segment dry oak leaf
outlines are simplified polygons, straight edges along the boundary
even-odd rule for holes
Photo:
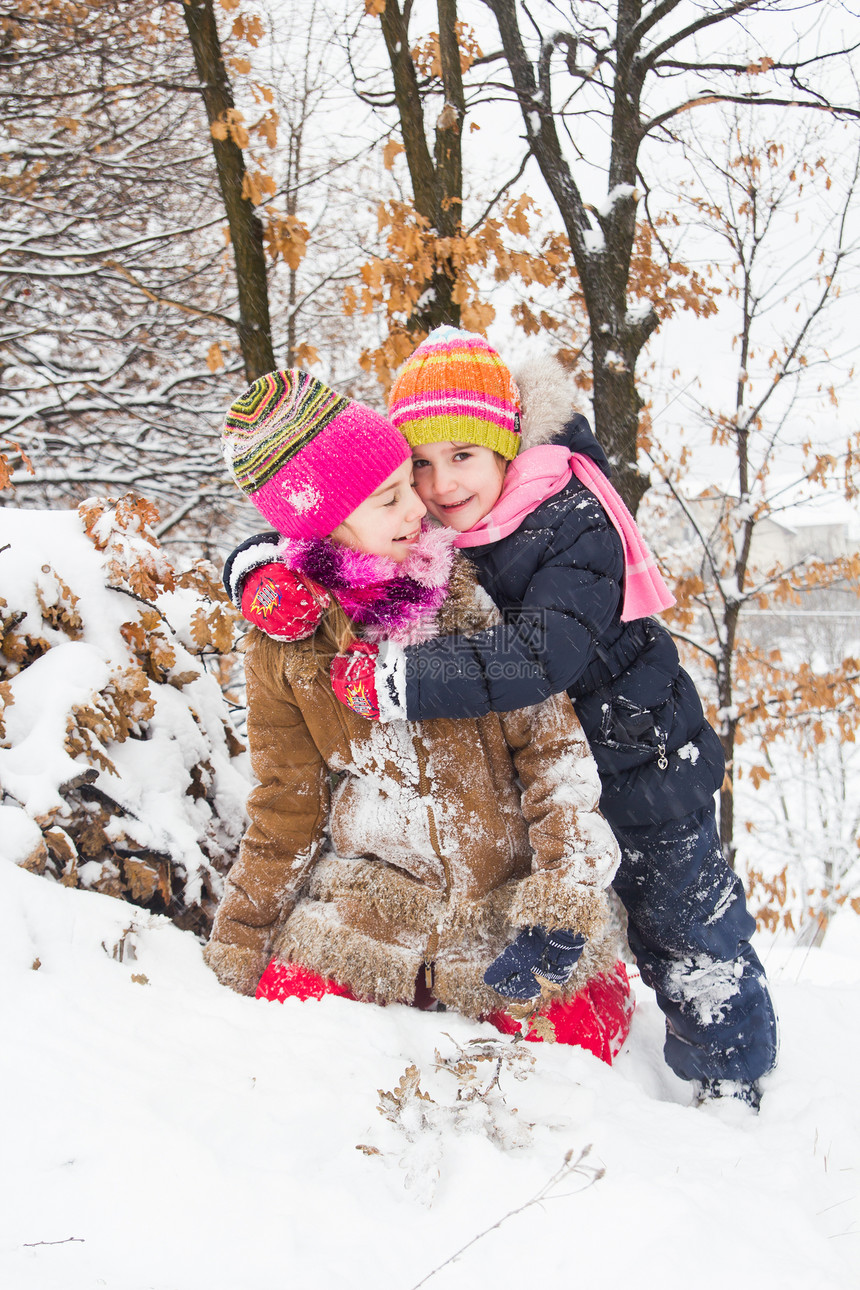
[[[140,860],[129,857],[122,857],[122,866],[129,892],[136,902],[148,901],[158,891],[166,903],[171,899],[171,884],[167,867],[160,864],[152,865]]]
[[[320,358],[317,350],[306,342],[302,342],[295,350],[295,361],[297,365],[303,368],[320,362]]]
[[[218,571],[212,562],[204,559],[199,559],[176,579],[176,586],[185,589],[192,589],[209,600],[215,602],[231,603],[228,596]]]
[[[213,373],[225,366],[223,354],[219,344],[214,341],[207,351],[206,363],[208,370]]]
[[[201,607],[195,611],[190,624],[192,637],[200,652],[210,646],[220,653],[228,653],[232,648],[235,611],[229,612],[226,606],[217,605],[212,607],[208,612]]]
[[[404,152],[404,147],[402,143],[395,139],[390,139],[386,144],[383,150],[383,159],[384,165],[387,170],[392,170],[395,159],[400,153]]]
[[[245,39],[252,47],[256,47],[264,33],[262,22],[258,15],[246,15],[240,14],[234,20],[232,27],[232,34],[238,39]],[[266,101],[271,101],[270,96]],[[236,3],[232,7],[237,7]]]

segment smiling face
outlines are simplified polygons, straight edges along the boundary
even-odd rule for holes
[[[340,544],[368,554],[385,556],[399,563],[407,558],[420,534],[420,523],[427,509],[412,486],[412,461],[407,459],[331,533],[331,538]]]
[[[489,448],[467,443],[446,441],[418,445],[413,448],[413,466],[416,491],[431,515],[443,524],[460,532],[468,530],[487,515],[497,501],[502,490],[507,461]]]

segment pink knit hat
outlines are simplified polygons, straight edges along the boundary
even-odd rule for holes
[[[270,524],[284,536],[293,538],[326,537],[410,456],[410,449],[401,433],[383,416],[367,406],[341,396],[310,375],[295,369],[274,371],[256,380],[228,410],[222,433],[222,450],[230,475]]]

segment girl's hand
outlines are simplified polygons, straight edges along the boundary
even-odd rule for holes
[[[247,621],[275,639],[290,642],[306,638],[314,634],[331,599],[321,587],[291,570],[280,561],[273,561],[253,569],[244,581],[241,597],[241,612]]]
[[[355,641],[344,654],[338,655],[332,660],[330,671],[332,688],[338,700],[358,715],[371,720],[379,720],[380,715],[375,676],[379,647],[373,644]]]

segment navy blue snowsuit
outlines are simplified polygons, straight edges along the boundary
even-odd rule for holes
[[[742,884],[723,859],[715,818],[714,794],[723,781],[724,759],[720,741],[704,716],[700,699],[668,632],[654,619],[620,622],[624,562],[621,541],[598,500],[574,477],[565,489],[536,508],[513,533],[491,545],[465,549],[483,586],[503,613],[503,623],[475,635],[442,637],[406,649],[406,707],[409,720],[472,716],[530,705],[564,689],[570,695],[597,763],[602,783],[601,807],[623,850],[614,886],[627,911],[629,941],[644,981],[654,989],[667,1021],[666,1060],[685,1079],[755,1080],[773,1066],[776,1056],[776,1022],[762,966],[748,942],[756,924],[747,909]],[[607,460],[584,418],[575,416],[555,440],[589,456],[608,474]]]

